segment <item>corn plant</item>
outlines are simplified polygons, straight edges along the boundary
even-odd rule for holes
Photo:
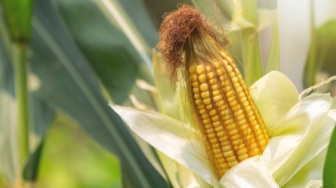
[[[287,59],[281,55],[281,36],[279,32],[283,2],[247,0],[235,1],[228,0],[212,1],[164,1],[159,3],[152,0],[133,1],[97,0],[1,0],[0,43],[0,187],[154,187],[236,187],[253,186],[276,187],[336,185],[333,177],[336,133],[332,133],[336,120],[334,91],[335,67],[332,49],[335,44],[333,34],[335,24],[332,19],[321,26],[315,24],[314,0],[309,2],[311,43],[306,56],[303,81],[293,83],[282,71],[283,59]],[[76,146],[86,148],[73,159],[63,158],[70,164],[76,162],[86,178],[77,179],[67,175],[67,170],[61,170],[60,175],[48,181],[48,175],[58,170],[57,161],[49,156],[67,146],[61,144],[65,139],[70,148]],[[178,23],[178,27],[190,20],[178,16],[173,19],[167,19],[175,13],[164,13],[185,8],[178,3],[185,3],[195,7],[196,17],[190,16],[191,20],[199,21],[194,28],[187,24],[188,32],[177,32],[177,37],[183,37],[184,42],[163,48],[161,44],[169,44],[169,34],[163,34],[171,24]],[[85,152],[101,160],[102,167],[94,170],[87,159]],[[101,182],[98,176],[100,169],[114,181],[108,185]],[[167,58],[174,48],[181,49]],[[59,184],[64,176],[69,183]],[[72,136],[71,130],[83,136]],[[161,25],[163,14],[167,20]],[[264,37],[271,39],[265,45]],[[57,130],[63,130],[56,139]]]

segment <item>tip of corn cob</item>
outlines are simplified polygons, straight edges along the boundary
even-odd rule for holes
[[[162,23],[159,30],[159,35],[160,41],[157,46],[159,50],[162,54],[167,64],[168,71],[171,78],[174,83],[176,76],[176,70],[184,65],[185,58],[184,58],[187,47],[187,41],[190,37],[196,33],[200,32],[204,32],[208,34],[220,44],[226,45],[229,41],[221,34],[221,39],[217,36],[217,32],[211,28],[207,22],[205,17],[195,8],[188,5],[184,5],[177,10],[172,12],[165,15]]]

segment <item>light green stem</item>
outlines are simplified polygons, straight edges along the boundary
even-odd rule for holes
[[[254,27],[246,28],[241,31],[242,37],[241,36],[243,59],[243,63],[245,74],[245,80],[247,85],[250,86],[256,81],[263,76],[263,67],[261,53],[259,38],[259,34],[257,28],[258,24],[257,9],[257,4],[256,0],[242,0],[242,6],[244,17],[248,21],[254,25]]]
[[[252,29],[244,29],[242,32],[242,39],[243,59],[243,63],[245,74],[245,80],[247,85],[250,86],[260,78],[262,77],[263,73],[262,62],[260,46],[259,38],[258,33],[257,33]]]
[[[315,17],[314,10],[314,1],[312,0],[310,2],[310,10],[311,12],[310,23],[311,41],[309,55],[307,64],[305,68],[304,81],[304,87],[306,88],[315,85],[315,78],[317,71],[317,57],[316,59],[317,51],[317,46],[316,33],[315,22],[314,15]]]
[[[28,156],[29,150],[29,139],[28,135],[29,131],[28,127],[28,99],[27,84],[27,80],[25,54],[26,49],[25,44],[14,42],[13,57],[15,77],[15,91],[17,100],[18,108],[18,140],[19,156],[20,168],[24,167],[26,161]]]

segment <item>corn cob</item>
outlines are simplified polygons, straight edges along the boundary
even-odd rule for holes
[[[191,101],[191,106],[205,139],[205,144],[208,154],[219,177],[225,174],[231,168],[240,162],[251,157],[262,154],[269,140],[263,121],[247,89],[243,79],[238,69],[233,61],[225,51],[221,52],[222,61],[204,62],[196,62],[189,66],[188,90]]]
[[[158,46],[168,64],[168,70],[170,73],[173,84],[176,79],[176,72],[180,69],[186,82],[189,102],[195,122],[199,127],[209,159],[218,178],[222,177],[227,171],[240,162],[251,157],[261,154],[269,141],[263,121],[252,99],[241,75],[233,60],[229,55],[222,47],[227,43],[226,39],[219,41],[215,32],[205,21],[204,17],[195,9],[189,6],[184,6],[177,11],[172,13],[165,18],[160,28],[160,42]]]

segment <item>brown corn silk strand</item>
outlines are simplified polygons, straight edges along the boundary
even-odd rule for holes
[[[195,8],[188,6],[182,6],[180,9],[167,15],[164,20],[160,28],[160,40],[158,47],[164,58],[167,64],[167,69],[170,75],[172,83],[175,84],[177,71],[181,70],[187,85],[188,98],[194,120],[204,140],[205,148],[213,168],[219,179],[229,170],[240,162],[251,157],[261,154],[269,141],[262,118],[252,99],[241,75],[234,61],[224,49],[225,45],[229,42],[221,34],[216,32],[208,25],[204,16]]]

